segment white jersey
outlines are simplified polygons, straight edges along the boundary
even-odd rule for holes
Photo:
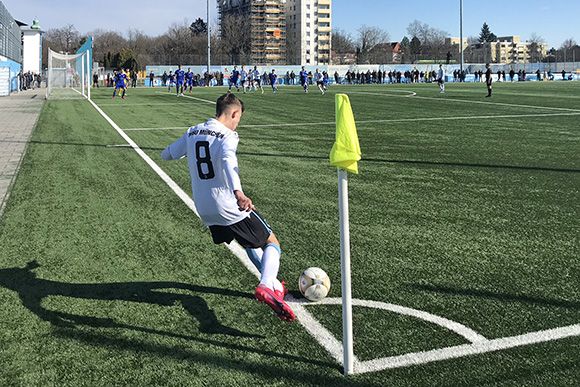
[[[324,77],[323,73],[317,72],[319,73],[315,73],[315,81],[318,82],[324,82]]]
[[[238,167],[236,152],[239,141],[237,132],[231,130],[215,119],[211,119],[205,123],[189,128],[183,136],[164,150],[161,157],[166,160],[174,160],[187,156],[188,165],[190,173],[193,196],[196,208],[202,220],[206,226],[218,225],[225,226],[232,225],[246,218],[251,213],[239,210],[233,191],[238,190],[242,191],[241,182],[237,171]]]

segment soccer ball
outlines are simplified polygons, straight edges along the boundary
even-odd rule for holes
[[[330,279],[325,271],[317,267],[310,267],[301,274],[299,280],[299,288],[303,296],[309,300],[314,302],[319,301],[326,297],[330,289]]]

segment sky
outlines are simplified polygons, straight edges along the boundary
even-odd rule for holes
[[[164,34],[172,23],[192,22],[199,17],[205,20],[207,0],[172,1],[140,0],[134,3],[105,0],[90,1],[79,0],[0,0],[15,19],[31,25],[34,18],[38,18],[43,30],[63,27],[71,23],[82,35],[98,28],[116,31],[124,35],[130,28],[139,30],[152,37]],[[463,37],[478,36],[484,21],[496,36],[519,36],[525,41],[533,32],[543,37],[549,48],[559,48],[566,39],[572,38],[580,43],[580,26],[577,21],[580,10],[580,0],[561,0],[557,2],[542,0],[512,0],[505,3],[501,1],[490,2],[463,0]],[[356,38],[358,29],[363,25],[380,28],[388,33],[391,41],[400,41],[407,33],[407,26],[415,19],[432,27],[446,31],[453,37],[459,37],[459,0],[414,0],[408,3],[383,0],[332,0],[332,27],[341,29]],[[212,26],[217,23],[216,0],[209,0]],[[122,4],[123,14],[118,14],[119,4]]]

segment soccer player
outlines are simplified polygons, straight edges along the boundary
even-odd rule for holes
[[[314,79],[319,90],[323,95],[324,93],[324,89],[323,91],[324,83],[324,75],[318,70],[320,69],[316,69],[314,76]]]
[[[244,66],[242,66],[240,76],[241,85],[243,89],[243,93],[246,93],[246,87],[248,75],[247,71],[246,71]]]
[[[442,93],[444,93],[445,86],[444,81],[445,83],[445,77],[443,67],[444,66],[440,65],[437,77],[437,81]]]
[[[261,94],[265,93],[264,92],[261,82],[261,76],[260,72],[257,68],[257,66],[254,66],[254,70],[252,72],[253,78],[254,90],[257,91],[256,84],[258,85],[261,91]]]
[[[172,71],[170,71],[168,76],[169,84],[168,88],[168,92],[170,92],[170,91],[175,79],[175,77]]]
[[[486,78],[486,84],[488,92],[488,94],[486,97],[486,98],[490,98],[492,93],[492,81],[490,65],[489,63],[486,63],[486,74],[485,72]]]
[[[256,210],[251,199],[244,195],[238,171],[236,152],[239,141],[236,131],[244,110],[244,104],[233,94],[228,93],[218,98],[216,106],[216,118],[189,128],[183,136],[164,150],[160,156],[165,160],[177,160],[187,156],[195,206],[204,224],[209,227],[214,244],[229,243],[235,239],[245,248],[253,263],[261,273],[260,283],[255,290],[255,299],[270,306],[280,319],[293,322],[295,318],[293,311],[283,300],[287,292],[284,284],[277,279],[280,263],[280,244],[270,227]]]
[[[186,83],[185,87],[187,90],[187,86],[189,86],[189,93],[192,93],[192,90],[194,82],[194,78],[195,74],[191,71],[191,68],[188,68],[188,70],[186,74],[185,73]]]
[[[120,89],[123,89],[123,92],[122,99],[125,99],[126,89],[127,89],[127,85],[126,80],[127,82],[127,75],[122,71],[124,70],[121,70],[116,74],[115,79],[115,84],[116,84],[112,99],[114,99],[118,89],[120,94]]]
[[[275,69],[272,69],[272,71],[269,75],[270,86],[271,84],[273,91],[274,94],[277,90],[276,84],[277,80],[277,74],[275,74]]]
[[[177,96],[183,96],[184,87],[185,75],[185,71],[182,69],[182,65],[179,65],[178,71],[177,69],[175,73],[176,84]]]
[[[301,85],[304,89],[305,93],[308,93],[308,74],[306,70],[305,71],[305,66],[302,66],[302,68],[299,75]]]
[[[237,66],[234,66],[234,68],[231,73],[230,75],[229,82],[229,88],[228,92],[231,92],[232,85],[234,85],[239,93],[239,89],[240,90],[238,86],[238,79],[240,75],[240,73],[237,69]]]

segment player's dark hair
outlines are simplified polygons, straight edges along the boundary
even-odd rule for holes
[[[242,101],[238,97],[233,94],[224,94],[217,100],[216,107],[216,117],[219,117],[227,111],[230,107],[237,106],[241,108],[242,114],[244,111],[244,105]]]

